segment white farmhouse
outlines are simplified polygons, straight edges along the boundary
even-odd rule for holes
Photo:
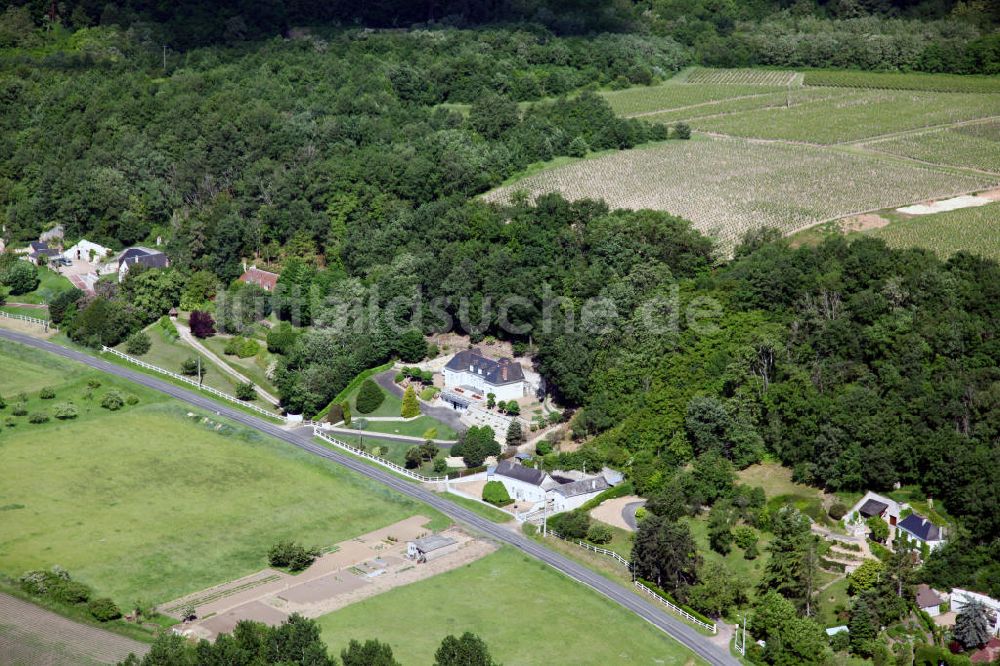
[[[444,368],[444,383],[446,387],[456,387],[472,389],[483,394],[493,393],[497,400],[509,400],[521,398],[525,395],[525,378],[521,365],[508,357],[495,360],[485,357],[478,348],[457,352]]]
[[[566,511],[570,511],[579,507],[602,492],[610,487],[604,476],[597,476],[555,486],[551,491],[552,501],[552,509],[554,513],[560,513]]]
[[[63,252],[63,257],[69,261],[80,260],[85,262],[98,264],[102,263],[112,255],[114,251],[84,238],[73,246]]]
[[[169,260],[165,254],[156,250],[140,247],[133,247],[125,250],[118,257],[118,275],[119,282],[123,281],[131,268],[137,265],[149,268],[153,268],[160,269],[169,267]]]
[[[543,502],[546,498],[547,490],[551,487],[558,484],[546,472],[509,461],[505,460],[498,463],[492,475],[491,480],[501,481],[511,498],[515,500],[530,502]]]

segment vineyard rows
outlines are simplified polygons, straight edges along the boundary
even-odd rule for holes
[[[946,92],[963,92],[1000,93],[1000,77],[975,76],[943,74],[881,72],[847,71],[817,71],[805,73],[804,83],[809,86],[824,86]]]
[[[865,233],[885,240],[890,246],[899,248],[925,247],[933,250],[943,259],[958,251],[967,251],[1000,261],[1000,235],[996,230],[1000,215],[1000,202],[980,207],[969,208],[895,221],[888,225]]]
[[[664,210],[692,221],[695,227],[718,240],[723,251],[729,252],[748,229],[770,226],[789,232],[852,213],[901,205],[930,198],[950,195],[996,184],[1000,177],[951,174],[881,156],[796,145],[726,138],[709,140],[675,141],[640,150],[625,151],[544,171],[484,195],[488,201],[509,202],[520,189],[534,195],[558,190],[570,199],[602,198],[613,208]]]
[[[931,131],[871,142],[863,145],[869,149],[944,165],[965,167],[1000,173],[1000,121],[985,122]]]
[[[670,123],[681,121],[691,122],[698,118],[703,118],[760,109],[790,108],[805,104],[810,104],[843,97],[846,93],[842,90],[829,88],[791,88],[771,93],[761,94],[751,97],[726,99],[691,107],[667,110],[643,116],[643,120],[651,122]]]
[[[786,109],[759,109],[726,116],[700,120],[691,124],[698,129],[737,136],[829,144],[862,140],[896,132],[1000,115],[1000,96],[988,94],[952,93],[948,94],[875,90],[850,90],[826,104],[805,104]]]
[[[697,68],[688,75],[687,82],[694,84],[726,84],[772,86],[802,85],[802,74],[790,71],[747,69],[719,69]]]
[[[609,103],[616,114],[624,116],[630,116],[664,110],[668,110],[742,97],[763,96],[770,92],[784,91],[784,88],[755,85],[692,85],[670,82],[656,86],[638,87],[600,93]]]

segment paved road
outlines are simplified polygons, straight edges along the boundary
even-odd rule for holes
[[[315,455],[332,461],[438,510],[442,513],[500,542],[508,544],[553,567],[562,573],[588,586],[657,627],[712,665],[738,666],[739,662],[724,649],[688,625],[626,588],[520,534],[486,519],[418,485],[344,454],[326,448],[314,442],[311,438],[214,401],[201,395],[131,369],[116,365],[90,355],[11,331],[0,329],[0,337],[53,353],[161,392],[199,408],[210,411],[274,437]]]
[[[633,531],[638,530],[636,513],[638,509],[644,506],[645,501],[641,501],[639,502],[632,502],[624,506],[622,512],[622,517],[626,524],[630,526]]]

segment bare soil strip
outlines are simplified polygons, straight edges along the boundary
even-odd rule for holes
[[[149,645],[97,628],[78,623],[35,605],[0,592],[0,664],[49,665],[76,664],[113,664],[123,660],[132,652],[142,656],[148,651]]]

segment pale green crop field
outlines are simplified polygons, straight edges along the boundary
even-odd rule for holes
[[[843,95],[823,104],[807,104],[785,108],[780,107],[752,110],[720,117],[704,118],[691,123],[695,129],[736,136],[827,144],[858,141],[892,133],[1000,115],[1000,95],[990,94],[871,90],[846,90]]]
[[[868,149],[939,164],[978,169],[1000,174],[1000,120],[992,121],[905,135],[900,137],[863,144]]]
[[[890,225],[864,232],[868,235],[884,239],[890,246],[899,248],[920,247],[929,248],[944,260],[959,250],[981,255],[1000,261],[1000,202],[984,206],[913,217],[892,216]]]
[[[783,92],[784,88],[776,86],[707,84],[699,85],[684,83],[668,82],[660,85],[630,88],[622,90],[602,92],[600,94],[610,105],[617,115],[631,116],[681,108],[737,98],[750,98],[766,96],[770,93]]]

